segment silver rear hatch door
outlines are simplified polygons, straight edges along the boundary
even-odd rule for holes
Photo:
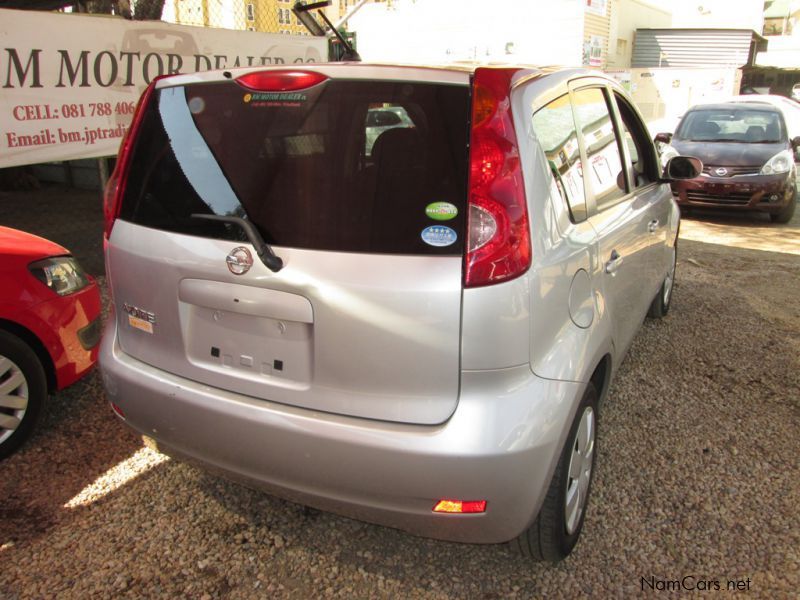
[[[467,83],[316,77],[310,74],[300,85],[287,74],[280,86],[313,85],[279,92],[249,89],[234,81],[210,81],[160,88],[147,108],[135,146],[120,213],[108,245],[107,257],[122,351],[144,362],[209,386],[261,399],[338,414],[409,423],[434,424],[447,420],[457,405],[459,390],[461,293],[469,99]],[[193,218],[194,214],[237,216],[250,220],[286,265],[275,273],[264,265],[237,225]],[[381,122],[378,134],[371,130],[377,108],[403,115],[392,128]],[[234,274],[226,262],[230,254],[244,259],[249,251],[254,263],[244,274]]]

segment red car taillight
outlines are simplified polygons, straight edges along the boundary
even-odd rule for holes
[[[115,168],[106,185],[104,193],[104,236],[107,241],[110,237],[112,229],[119,212],[121,200],[125,190],[133,147],[139,131],[145,110],[154,92],[156,82],[167,76],[160,76],[153,79],[140,98],[133,115],[131,123],[121,142]]]
[[[280,92],[294,91],[313,87],[329,78],[321,73],[312,71],[278,70],[276,71],[261,71],[249,73],[235,79],[236,83],[245,88],[253,91]]]
[[[477,68],[473,82],[472,121],[470,141],[469,207],[468,214],[467,252],[465,258],[464,287],[475,287],[493,284],[515,278],[527,271],[531,263],[531,247],[526,200],[517,140],[513,124],[510,102],[511,80],[517,69]]]

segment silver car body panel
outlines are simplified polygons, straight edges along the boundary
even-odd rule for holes
[[[118,331],[122,351],[144,362],[180,376],[258,398],[324,411],[376,419],[427,424],[441,423],[454,412],[458,396],[462,258],[441,256],[395,256],[311,251],[276,247],[286,266],[275,274],[258,260],[244,277],[230,273],[224,260],[237,243],[154,230],[119,220],[107,245],[107,267],[113,275],[113,292],[121,325]],[[121,308],[123,302],[155,313],[157,321],[151,334],[129,324]],[[275,367],[275,360],[283,362],[280,372]],[[218,348],[220,356],[214,357],[211,348]]]

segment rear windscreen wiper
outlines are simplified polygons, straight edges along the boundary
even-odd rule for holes
[[[257,255],[264,265],[274,272],[278,272],[283,268],[284,264],[282,259],[276,255],[269,245],[265,242],[253,223],[240,217],[205,214],[196,214],[191,214],[191,218],[201,219],[229,223],[237,225],[243,230],[251,244],[255,247]]]

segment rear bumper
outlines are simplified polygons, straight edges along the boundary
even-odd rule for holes
[[[514,538],[534,520],[542,501],[584,384],[541,379],[532,374],[528,365],[505,370],[462,372],[459,406],[448,422],[437,426],[407,425],[341,416],[281,405],[235,394],[177,377],[125,355],[116,342],[116,326],[111,318],[101,344],[100,363],[109,400],[122,410],[128,425],[154,439],[167,454],[202,463],[206,468],[293,501],[432,538],[475,543],[498,543]],[[431,512],[436,501],[443,498],[487,501],[487,512],[475,515],[444,515]]]
[[[704,175],[690,180],[673,182],[673,191],[680,206],[701,207],[715,207],[736,210],[758,211],[770,213],[778,213],[790,202],[795,192],[793,171],[789,174],[728,177],[712,177]]]

